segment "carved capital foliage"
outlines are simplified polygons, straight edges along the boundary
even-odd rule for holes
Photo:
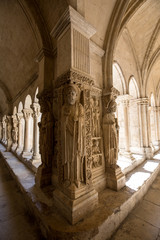
[[[24,115],[25,120],[30,120],[28,119],[32,116],[33,110],[32,109],[24,109],[22,110]]]
[[[57,88],[61,86],[61,85],[68,84],[76,84],[74,83],[78,84],[82,85],[84,85],[82,84],[91,86],[93,85],[93,81],[89,76],[82,74],[77,71],[73,70],[69,70],[69,71],[57,78],[56,82],[56,86]]]
[[[40,105],[37,103],[33,103],[31,107],[32,107],[33,111],[33,116],[36,120],[40,115]]]

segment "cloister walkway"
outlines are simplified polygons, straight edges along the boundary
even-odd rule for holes
[[[2,159],[0,157],[0,240],[40,240],[44,239],[40,234],[40,232],[31,216],[28,214],[23,197],[20,191],[17,187],[15,181],[12,177]]]
[[[149,189],[147,193],[142,200],[136,207],[128,216],[124,221],[111,239],[112,240],[160,240],[160,172],[159,174]]]

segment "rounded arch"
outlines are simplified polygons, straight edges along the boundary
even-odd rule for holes
[[[14,106],[13,113],[13,115],[16,115],[17,113],[17,108],[18,107]]]
[[[113,85],[120,93],[120,95],[122,95],[126,94],[126,85],[124,76],[122,72],[121,68],[117,62],[114,62],[113,65]]]
[[[30,95],[27,95],[25,99],[24,108],[30,108],[30,107],[32,103],[32,99]]]
[[[39,7],[36,1],[20,0],[18,0],[19,4],[21,7],[26,16],[37,41],[37,44],[39,48],[40,49],[44,48],[45,49],[52,50],[52,42],[44,20],[41,13],[40,15],[39,12]]]
[[[22,112],[23,108],[23,105],[21,101],[18,106],[18,113]]]
[[[134,76],[130,77],[129,82],[129,93],[132,97],[137,98],[141,97],[140,96],[139,89],[136,81],[134,77],[132,77]]]

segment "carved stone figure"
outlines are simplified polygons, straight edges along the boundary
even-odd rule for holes
[[[97,154],[100,153],[99,140],[95,140],[93,141],[92,152],[93,154]]]
[[[105,147],[106,145],[105,154],[107,162],[107,165],[112,167],[115,168],[116,166],[117,161],[118,157],[118,144],[119,138],[118,140],[119,129],[118,125],[117,120],[115,117],[115,114],[117,105],[115,101],[116,96],[112,93],[105,98],[104,107],[104,113],[105,113],[103,117],[103,124],[105,131],[104,135]]]
[[[61,123],[62,121],[61,129],[61,133],[62,155],[63,177],[64,182],[67,186],[74,185],[76,185],[76,187],[79,187],[81,182],[84,182],[84,109],[81,103],[79,103],[79,90],[77,86],[73,84],[69,84],[71,85],[66,86],[64,90],[65,101],[63,107],[62,105]]]
[[[97,137],[100,136],[100,114],[99,103],[98,99],[95,99],[95,110],[94,119],[95,117],[94,122],[94,127],[95,125],[94,132],[95,130],[94,135],[95,136]]]
[[[42,115],[41,122],[37,125],[39,125],[40,136],[39,143],[42,164],[39,166],[36,177],[36,184],[40,186],[41,187],[51,184],[52,169],[53,149],[53,143],[54,139],[53,138],[54,122],[52,110],[52,103],[53,99],[52,90],[48,89],[45,89],[38,97],[39,98],[39,102]]]

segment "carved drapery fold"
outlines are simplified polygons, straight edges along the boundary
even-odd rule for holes
[[[51,184],[52,167],[53,151],[53,132],[54,126],[53,111],[52,107],[53,103],[53,98],[52,89],[44,89],[42,93],[37,96],[39,100],[40,108],[41,114],[42,112],[41,122],[39,123],[40,137],[39,144],[40,142],[40,149],[41,159],[42,163],[38,169],[36,177],[36,183],[41,187],[47,186],[47,185]]]

